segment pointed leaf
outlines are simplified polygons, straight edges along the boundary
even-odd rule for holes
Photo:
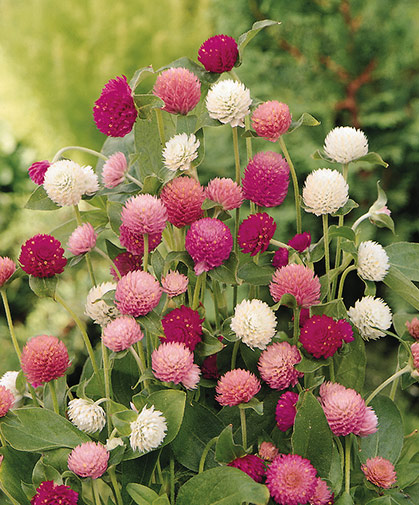
[[[30,483],[32,478],[32,470],[39,456],[39,455],[28,452],[19,452],[10,447],[0,447],[0,453],[4,458],[1,464],[0,471],[0,482],[3,488],[7,490],[10,495],[16,500],[19,505],[29,505],[30,502],[23,490],[21,485],[23,482]],[[1,497],[3,498],[3,493],[1,493]]]
[[[385,162],[378,153],[373,152],[369,152],[368,154],[353,161],[357,163],[360,162],[365,162],[376,165],[380,165],[386,168],[388,167],[388,163]]]
[[[136,504],[141,505],[152,505],[154,500],[158,498],[158,494],[150,488],[140,484],[133,483],[129,483],[126,488],[127,491]]]
[[[311,115],[307,113],[303,113],[300,118],[296,121],[292,121],[289,130],[285,133],[291,133],[298,129],[299,127],[304,126],[311,126],[311,127],[320,125],[320,122],[315,118]]]
[[[242,279],[247,283],[253,285],[260,286],[267,285],[271,282],[274,271],[275,273],[275,268],[267,265],[263,266],[257,265],[252,261],[243,264],[239,266],[238,273],[238,277]]]
[[[141,68],[136,70],[132,78],[129,83],[129,86],[133,92],[134,92],[136,88],[142,81],[143,80],[148,77],[152,74],[154,74],[154,72],[153,68],[150,64],[149,66]]]
[[[39,278],[41,277],[35,277],[31,274],[29,277],[29,286],[36,295],[41,298],[47,297],[54,298],[58,281],[57,276]]]
[[[419,290],[397,267],[391,266],[388,272],[383,281],[392,291],[400,296],[417,310],[419,310]]]
[[[220,434],[217,441],[216,448],[215,457],[218,462],[222,464],[226,464],[232,461],[245,455],[246,453],[242,446],[235,444],[233,437],[232,425],[228,425]]]
[[[358,205],[354,200],[350,199],[349,199],[344,206],[334,213],[330,215],[334,216],[332,217],[340,216],[344,216],[348,214],[355,208],[359,207],[359,203]]]
[[[358,391],[362,391],[364,385],[365,375],[366,358],[365,345],[364,341],[358,334],[354,333],[354,340],[345,346],[346,353],[336,353],[333,358],[335,365],[335,374],[336,381],[348,388],[354,389]]]
[[[389,258],[390,264],[397,268],[402,273],[411,281],[419,281],[419,243],[399,242],[388,245],[385,249]]]
[[[31,195],[29,199],[26,203],[24,208],[34,210],[55,210],[61,208],[49,198],[43,186],[38,186]]]
[[[246,32],[239,36],[238,41],[238,46],[239,54],[238,59],[235,66],[240,66],[242,62],[243,52],[248,43],[260,32],[263,28],[271,26],[278,26],[282,23],[267,19],[261,21],[255,22],[250,30]]]

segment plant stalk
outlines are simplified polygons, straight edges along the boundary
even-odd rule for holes
[[[338,293],[337,298],[342,298],[343,293],[343,289],[346,278],[348,274],[352,271],[357,269],[358,268],[354,265],[350,265],[352,266],[347,267],[342,274],[341,277],[339,285]]]
[[[329,279],[330,263],[329,245],[328,228],[328,214],[323,214],[322,216],[323,230],[324,240],[325,262],[325,268],[327,280],[327,301],[330,301],[330,283]]]
[[[90,278],[93,286],[97,286],[93,270],[92,264],[90,258],[89,253],[85,253],[86,262]],[[76,219],[78,226],[82,226],[82,221],[80,212],[77,204],[73,206],[75,213]]]
[[[199,465],[198,474],[203,472],[205,464],[206,458],[212,446],[217,442],[219,436],[215,436],[217,437],[212,438],[206,445],[201,456]]]
[[[111,373],[110,362],[107,348],[104,343],[102,338],[101,344],[102,350],[103,369],[105,388],[105,396],[107,400],[105,406],[107,418],[107,422],[108,438],[112,432],[112,428],[111,417],[109,407],[110,407],[109,402],[111,399]]]
[[[108,158],[108,157],[99,152],[96,151],[91,149],[79,146],[68,146],[61,148],[55,155],[52,160],[51,164],[54,163],[59,160],[59,159],[63,153],[69,150],[75,150],[88,153],[101,159],[107,162]]]
[[[350,434],[345,437],[345,492],[349,494],[350,490],[350,481],[351,459],[351,436]]]
[[[55,380],[53,380],[48,383],[50,391],[52,401],[53,405],[53,410],[54,408],[55,413],[59,415],[59,409],[57,397],[56,393]]]
[[[164,147],[166,142],[165,139],[165,135],[163,118],[161,109],[157,108],[153,110],[155,110],[156,114],[157,123],[160,140],[160,141],[162,148]]]
[[[405,373],[409,372],[411,369],[410,365],[406,365],[405,367],[397,371],[380,385],[373,391],[367,399],[366,401],[366,405],[367,405],[372,401],[374,397],[382,391],[386,386],[390,384],[396,379]]]
[[[302,226],[301,209],[299,200],[300,200],[298,181],[295,169],[289,154],[285,143],[283,139],[283,134],[279,138],[279,144],[289,166],[294,189],[294,194],[296,214],[297,234],[302,234]]]
[[[247,435],[246,420],[245,409],[241,409],[240,407],[240,419],[241,423],[242,439],[242,444],[245,450],[247,449]]]
[[[117,502],[117,505],[124,505],[123,502],[122,497],[116,477],[115,473],[115,469],[112,465],[112,467],[108,468],[108,473],[111,479],[112,484],[116,498]]]
[[[148,269],[149,249],[149,236],[146,232],[143,236],[144,240],[144,248],[143,265],[143,269],[146,273]]]

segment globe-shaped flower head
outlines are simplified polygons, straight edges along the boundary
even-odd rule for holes
[[[295,345],[291,345],[287,342],[275,342],[267,347],[260,356],[258,364],[258,368],[262,379],[273,389],[281,390],[297,384],[299,378],[305,375],[296,369],[295,365],[301,361],[301,357],[300,353]]]
[[[110,322],[103,330],[102,341],[106,347],[115,352],[119,352],[129,348],[135,343],[141,340],[144,336],[139,325],[134,318],[127,316],[121,316]]]
[[[168,216],[167,211],[162,201],[155,196],[150,194],[141,194],[130,198],[125,204],[122,210],[121,215],[122,225],[127,227],[132,232],[138,234],[152,234],[161,233],[165,227]]]
[[[116,289],[116,284],[111,282],[105,282],[95,286],[90,289],[86,299],[85,314],[93,320],[98,325],[105,326],[113,319],[119,315],[119,311],[114,306],[108,305],[105,301],[101,299],[105,294]]]
[[[238,55],[238,48],[235,39],[226,35],[216,35],[205,41],[201,46],[198,52],[198,60],[202,63],[206,70],[210,72],[221,73],[230,71],[235,65]]]
[[[133,450],[137,450],[141,453],[150,451],[160,446],[166,436],[167,428],[166,420],[162,412],[158,410],[154,410],[154,406],[148,407],[144,406],[137,419],[130,424],[131,429],[130,444]]]
[[[105,446],[98,442],[86,442],[75,447],[70,454],[68,458],[68,468],[77,475],[84,478],[89,477],[93,479],[97,479],[103,475],[107,469],[109,457],[110,455]]]
[[[93,227],[90,223],[84,223],[76,228],[70,236],[67,245],[68,250],[75,256],[91,251],[96,245],[97,235]]]
[[[366,242],[361,242],[358,248],[358,264],[357,268],[358,274],[361,278],[375,282],[382,281],[386,275],[390,265],[388,256],[384,248],[376,242],[370,241],[364,241]]]
[[[224,124],[229,124],[233,127],[237,126],[244,127],[244,117],[250,113],[249,108],[252,102],[250,96],[250,92],[242,83],[232,80],[224,80],[218,82],[211,87],[207,95],[206,102],[207,109],[210,117],[219,121]]]
[[[381,488],[387,489],[391,487],[396,482],[397,478],[395,470],[393,464],[388,460],[379,456],[367,459],[365,464],[362,465],[361,468],[367,480],[377,486]]]
[[[64,258],[64,250],[61,246],[61,243],[51,235],[41,234],[37,234],[23,244],[19,258],[19,262],[23,270],[28,274],[41,278],[46,277],[50,277],[63,272],[68,259]]]
[[[0,257],[0,288],[6,283],[8,279],[12,276],[16,269],[16,266],[14,262],[10,258],[6,257]]]
[[[313,213],[317,216],[334,213],[346,204],[348,200],[348,186],[342,174],[336,170],[322,168],[314,171],[307,176],[303,190],[303,199],[306,212]]]
[[[190,169],[193,161],[198,157],[198,150],[200,143],[193,134],[181,133],[183,134],[178,134],[173,137],[166,143],[162,153],[163,154],[164,164],[166,168],[172,171],[182,170],[183,171]]]
[[[291,116],[289,108],[286,104],[274,100],[263,103],[256,108],[252,116],[252,125],[258,136],[262,137],[272,142],[276,142],[280,136],[284,134],[289,128],[291,124]]]
[[[57,504],[62,505],[77,505],[78,501],[78,493],[66,485],[56,485],[52,480],[43,482],[36,488],[36,493],[31,500],[31,505],[44,505],[49,504],[53,505]]]
[[[199,381],[200,370],[198,366],[193,363],[193,353],[183,343],[177,342],[162,343],[152,354],[152,369],[155,377],[164,382],[172,382],[176,384],[182,383],[187,389],[195,389]]]
[[[117,186],[123,182],[128,168],[127,160],[123,152],[116,152],[110,156],[103,166],[102,171],[102,178],[105,188],[113,188]]]
[[[178,68],[170,68],[164,71],[159,75],[153,88],[153,94],[159,97],[165,104],[162,110],[166,111],[173,114],[177,114],[186,115],[197,105],[200,99],[201,91],[201,83],[194,73],[185,68],[180,67]]]
[[[235,459],[226,465],[232,467],[237,468],[244,472],[248,475],[256,482],[262,482],[263,478],[265,474],[265,467],[263,459],[255,455],[250,454],[246,454],[246,455]]]
[[[257,299],[251,300],[244,300],[235,307],[235,312],[231,322],[231,328],[242,341],[253,350],[255,347],[263,350],[269,344],[276,332],[276,318],[274,313],[270,307],[264,302]]]
[[[204,188],[193,177],[178,177],[165,185],[161,193],[161,200],[167,210],[168,219],[175,227],[180,228],[189,225],[201,218],[203,214],[202,205],[205,199],[204,194]]]
[[[290,391],[287,391],[281,395],[278,401],[276,409],[275,414],[277,425],[280,430],[284,432],[291,428],[294,424],[296,413],[296,405],[298,401],[298,394]]]
[[[251,215],[240,224],[237,235],[238,244],[244,253],[249,253],[253,256],[260,252],[264,252],[268,248],[270,241],[274,234],[276,229],[276,224],[271,216],[266,213],[259,213]]]
[[[222,178],[216,177],[210,181],[205,189],[205,197],[219,204],[223,210],[232,210],[240,207],[243,202],[243,192],[241,187],[236,182],[229,178]]]
[[[256,376],[247,370],[239,369],[234,369],[225,373],[219,380],[216,387],[216,399],[222,406],[235,406],[240,404],[249,402],[259,391],[261,387],[260,381],[258,380]]]
[[[333,160],[339,163],[348,163],[366,155],[368,152],[368,142],[367,138],[363,132],[352,127],[336,127],[328,133],[325,140],[324,147],[325,154]]]
[[[13,394],[9,389],[2,385],[0,385],[0,417],[4,417],[12,406],[13,406],[15,402],[15,398]]]
[[[362,337],[366,340],[379,338],[385,335],[384,331],[380,330],[388,330],[392,323],[392,316],[389,306],[380,298],[375,298],[371,296],[366,296],[360,300],[356,301],[354,307],[349,308],[348,313],[351,321],[358,330]]]
[[[162,294],[161,288],[158,282],[150,273],[143,271],[131,271],[120,279],[117,285],[115,295],[116,305],[122,314],[127,315],[131,315],[135,317],[146,315],[158,305]]]
[[[178,342],[182,343],[192,351],[201,340],[202,334],[202,324],[205,319],[201,319],[197,311],[183,305],[182,306],[171,311],[162,319],[162,324],[164,332],[164,337],[161,337],[161,340],[167,342]]]
[[[161,279],[162,289],[170,298],[174,297],[186,292],[189,282],[188,276],[176,271],[170,271]]]
[[[276,270],[269,287],[271,295],[275,302],[279,302],[284,294],[290,294],[294,296],[298,307],[307,308],[320,302],[320,282],[318,278],[311,269],[303,265],[295,264],[290,264]]]
[[[90,434],[101,431],[104,427],[106,423],[106,418],[105,413],[102,407],[91,400],[76,398],[69,402],[68,407],[68,417],[72,423],[80,430],[86,433]]]
[[[42,161],[33,163],[28,169],[28,173],[31,180],[38,185],[43,185],[44,181],[45,174],[50,165],[50,163],[47,159]]]

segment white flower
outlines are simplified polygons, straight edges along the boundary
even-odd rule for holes
[[[357,271],[359,276],[364,279],[377,282],[378,281],[382,281],[386,275],[390,265],[388,256],[384,248],[376,242],[370,241],[361,242],[358,248],[358,264]]]
[[[351,127],[337,127],[330,131],[326,137],[324,146],[324,150],[327,156],[340,163],[348,163],[364,156],[368,153],[368,139],[362,131]]]
[[[348,186],[342,174],[336,170],[324,168],[313,171],[306,179],[303,191],[303,200],[307,212],[314,213],[316,216],[333,213],[345,205],[348,200]]]
[[[166,420],[161,411],[155,410],[153,405],[149,409],[145,406],[140,413],[135,421],[130,424],[131,428],[130,443],[131,446],[134,451],[138,449],[139,452],[146,452],[156,448],[161,444],[165,437],[167,429]]]
[[[244,300],[235,307],[235,313],[231,322],[231,328],[242,341],[252,349],[255,347],[264,350],[270,342],[275,334],[276,330],[276,318],[274,313],[267,303],[257,299],[251,300]]]
[[[356,302],[354,307],[352,307],[348,310],[348,314],[352,322],[356,327],[361,335],[365,340],[376,339],[385,335],[385,333],[379,330],[386,330],[392,325],[392,316],[389,306],[380,298],[375,298],[371,296],[366,296]]]
[[[198,149],[201,143],[196,138],[194,134],[188,136],[185,132],[174,136],[166,143],[163,152],[164,164],[168,169],[173,171],[180,170],[190,170],[192,161],[198,157]]]
[[[250,91],[240,82],[232,80],[223,80],[212,86],[207,95],[206,102],[207,109],[210,117],[216,119],[225,124],[229,123],[233,127],[239,126],[244,127],[244,117],[250,113],[249,108],[252,102],[250,95]]]
[[[103,300],[100,300],[107,292],[116,289],[116,283],[108,282],[103,283],[91,288],[87,296],[85,310],[85,314],[91,318],[98,325],[105,326],[112,320],[120,314],[117,308],[109,305]]]
[[[72,399],[68,405],[68,416],[71,422],[80,430],[86,433],[91,434],[102,430],[106,423],[106,418],[104,410],[98,405],[91,400],[81,399]]]
[[[4,373],[0,379],[0,385],[5,387],[11,391],[15,399],[14,406],[21,400],[23,396],[16,387],[16,383],[17,377],[19,373],[18,371],[8,371]]]
[[[75,205],[79,203],[83,195],[91,195],[98,191],[99,187],[97,175],[95,174],[90,166],[81,166],[74,162],[69,160],[61,160],[52,164],[46,172],[43,186],[49,198],[60,206],[66,206]]]

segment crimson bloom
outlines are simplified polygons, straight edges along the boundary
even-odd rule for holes
[[[250,253],[253,257],[259,252],[264,252],[268,248],[270,241],[274,234],[276,229],[276,224],[273,219],[266,213],[256,213],[258,214],[253,214],[243,221],[239,227],[237,238],[238,238],[238,243],[244,253]]]
[[[295,406],[298,401],[298,394],[290,391],[288,391],[280,396],[277,404],[276,411],[276,417],[277,425],[280,430],[285,432],[294,425],[295,418],[296,414],[296,408]]]
[[[43,234],[37,234],[23,244],[19,258],[19,262],[22,268],[26,273],[40,278],[47,277],[51,277],[57,274],[62,273],[68,260],[64,257],[64,250],[61,246],[61,243],[51,235]]]
[[[31,500],[31,505],[42,505],[49,504],[53,505],[57,504],[64,505],[77,505],[78,499],[78,493],[70,488],[69,486],[63,485],[57,485],[52,481],[45,481],[40,484],[36,490],[36,493]]]
[[[42,161],[36,162],[31,165],[28,169],[28,173],[31,180],[38,185],[42,185],[44,181],[46,171],[47,171],[51,164],[48,160],[44,160]]]
[[[192,351],[201,340],[202,332],[202,324],[205,319],[201,319],[198,312],[183,305],[179,308],[177,308],[168,313],[162,320],[163,329],[166,337],[161,337],[161,340],[167,342],[179,342],[185,344],[186,347]]]
[[[300,234],[296,234],[293,238],[288,241],[288,245],[292,247],[294,249],[299,252],[303,252],[310,246],[311,242],[311,234],[308,232],[304,232]]]
[[[241,470],[251,477],[255,481],[261,483],[265,473],[265,467],[263,459],[255,455],[250,454],[246,454],[245,456],[235,459],[226,465],[228,466],[237,468]]]
[[[198,52],[198,60],[202,63],[206,70],[210,72],[221,73],[230,71],[235,65],[238,55],[238,47],[234,38],[226,35],[216,35],[205,41],[201,46]]]

